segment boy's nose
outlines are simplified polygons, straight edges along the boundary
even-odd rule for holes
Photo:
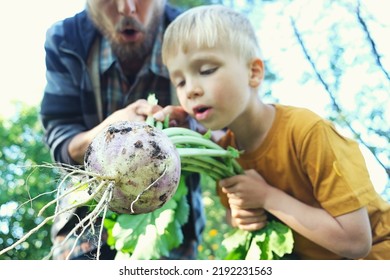
[[[118,12],[124,16],[130,16],[135,13],[136,13],[136,0],[118,0],[117,2],[117,6]]]
[[[201,87],[197,85],[192,84],[188,84],[187,87],[187,98],[189,99],[193,99],[199,97],[203,95],[203,91]]]

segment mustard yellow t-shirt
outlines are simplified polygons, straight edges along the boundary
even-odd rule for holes
[[[239,162],[244,169],[256,169],[269,184],[282,190],[299,200],[311,206],[323,208],[335,217],[358,209],[362,207],[367,207],[372,227],[373,241],[373,248],[367,259],[390,259],[390,204],[383,200],[376,192],[370,180],[364,159],[356,142],[344,137],[337,132],[332,124],[309,110],[290,106],[274,105],[276,109],[276,116],[273,124],[263,143],[254,152],[244,153],[239,157]],[[294,254],[303,259],[341,259],[341,257],[314,243],[294,231]],[[234,135],[230,130],[218,143],[224,147],[230,146],[236,147]]]

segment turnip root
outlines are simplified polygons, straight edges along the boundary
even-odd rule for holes
[[[144,123],[128,122],[120,122],[110,126],[97,136],[89,147],[85,156],[85,169],[90,172],[99,174],[114,181],[114,186],[111,200],[108,207],[112,211],[119,213],[137,214],[150,212],[159,208],[172,197],[177,188],[180,177],[180,157],[175,147],[169,139],[162,131],[155,128]],[[99,201],[105,190],[101,190],[94,198]]]

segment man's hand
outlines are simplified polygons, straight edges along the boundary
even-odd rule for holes
[[[140,99],[124,108],[117,111],[113,113],[105,119],[102,123],[104,127],[116,122],[121,121],[145,121],[148,116],[150,116],[159,111],[162,110],[162,107],[158,105],[153,105],[149,104],[147,100],[143,99]]]
[[[146,99],[140,99],[124,108],[114,112],[98,125],[90,130],[80,133],[74,136],[70,142],[68,147],[68,151],[71,158],[78,163],[82,164],[84,160],[84,155],[89,145],[97,134],[105,128],[110,125],[116,122],[121,121],[145,121],[147,117],[162,109],[162,107],[157,105],[150,105]]]

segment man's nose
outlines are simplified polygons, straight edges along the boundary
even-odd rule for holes
[[[119,13],[124,16],[131,16],[131,15],[136,13],[136,0],[118,0],[117,3],[117,8]]]

